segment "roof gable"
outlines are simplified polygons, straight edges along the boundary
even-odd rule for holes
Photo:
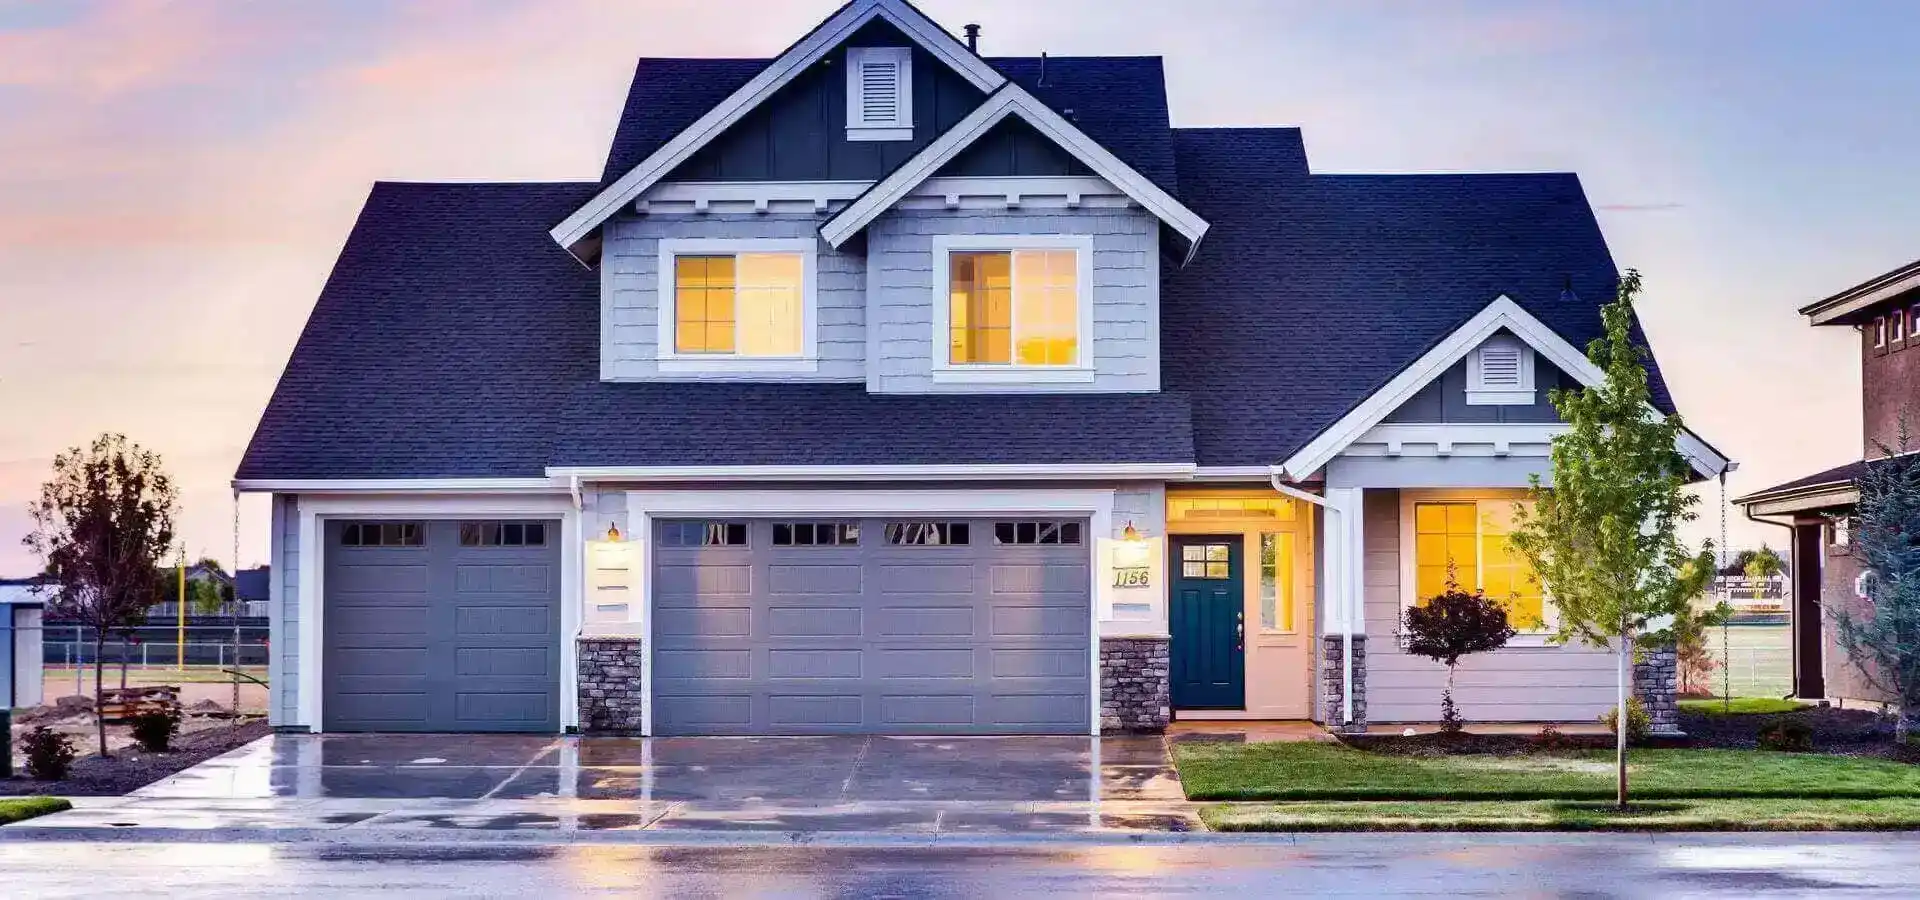
[[[551,237],[578,257],[584,256],[583,245],[599,225],[728,129],[828,53],[875,19],[884,20],[982,91],[991,91],[1005,84],[1007,78],[904,0],[852,0],[710,109],[613,182],[551,230]]]

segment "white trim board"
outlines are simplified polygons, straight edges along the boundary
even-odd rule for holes
[[[299,520],[297,597],[299,629],[297,723],[318,734],[323,728],[323,577],[324,521],[335,518],[376,519],[537,518],[561,520],[562,561],[561,566],[561,656],[559,694],[561,730],[578,726],[577,690],[578,642],[583,616],[584,547],[579,514],[569,494],[554,495],[375,497],[298,497],[296,514]]]
[[[1560,369],[1589,387],[1604,382],[1604,373],[1573,346],[1508,297],[1502,294],[1366,399],[1282,463],[1281,468],[1292,481],[1305,481],[1431,382],[1502,328],[1512,332]],[[1702,476],[1713,476],[1730,467],[1730,463],[1692,433],[1683,431],[1676,448]]]
[[[1900,295],[1920,288],[1920,261],[1916,261],[1825,299],[1801,308],[1799,312],[1807,317],[1811,325],[1827,325]]]
[[[1090,681],[1090,734],[1100,734],[1101,684],[1099,654],[1103,608],[1111,603],[1101,546],[1112,538],[1116,492],[1110,489],[1036,490],[837,491],[803,490],[741,491],[628,491],[626,497],[627,535],[636,548],[633,571],[639,582],[639,630],[647,650],[643,658],[643,735],[653,735],[653,641],[651,633],[653,598],[649,550],[654,517],[722,516],[941,514],[962,515],[1027,514],[1067,514],[1087,516],[1090,577],[1089,665]]]
[[[549,235],[577,258],[583,257],[576,247],[601,224],[843,42],[858,29],[876,18],[885,20],[982,91],[993,91],[1006,83],[1006,79],[972,51],[904,0],[853,0],[780,55],[736,91],[553,228]]]
[[[992,481],[1005,480],[1181,480],[1191,475],[1196,467],[1190,463],[1127,463],[1123,464],[1057,464],[905,465],[621,466],[550,467],[546,473],[559,479],[578,478],[587,481],[841,481],[918,480]]]
[[[825,223],[820,230],[821,236],[838,249],[940,168],[1010,115],[1017,115],[1187,239],[1189,259],[1210,226],[1204,219],[1125,163],[1017,84],[1008,82],[986,99],[978,108]]]
[[[795,215],[823,215],[864,194],[874,183],[865,181],[711,182],[660,182],[633,201],[634,212],[645,215],[776,214]],[[897,207],[932,210],[1045,208],[1049,209],[1130,208],[1134,203],[1118,188],[1098,176],[945,176],[928,179],[913,188]]]
[[[231,484],[233,489],[243,493],[338,494],[459,494],[546,493],[567,490],[569,486],[564,479],[538,478],[399,478],[389,479],[367,478],[315,479],[235,479]]]

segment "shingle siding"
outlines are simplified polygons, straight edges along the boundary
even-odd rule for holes
[[[609,380],[641,380],[856,381],[864,379],[866,263],[858,257],[834,250],[817,239],[818,220],[810,216],[703,215],[699,216],[627,216],[608,223],[602,254],[602,378]],[[660,288],[659,249],[662,239],[816,239],[817,372],[808,374],[722,373],[677,374],[661,372],[658,365]]]
[[[987,391],[1104,392],[1150,392],[1159,390],[1159,269],[1157,220],[1143,209],[1078,211],[894,210],[876,220],[867,230],[869,302],[877,331],[867,385],[876,393],[971,393]],[[1028,385],[1002,385],[937,383],[933,377],[935,283],[946,276],[934,271],[933,242],[936,235],[1090,235],[1093,239],[1093,332],[1090,343],[1095,373],[1092,383]]]
[[[299,646],[299,528],[298,499],[296,495],[276,494],[271,496],[270,566],[274,581],[269,608],[272,643],[269,659],[269,722],[276,727],[299,724],[298,676],[300,671]]]

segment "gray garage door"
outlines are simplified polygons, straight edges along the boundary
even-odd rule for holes
[[[324,581],[323,728],[328,731],[400,731],[423,732],[514,731],[556,732],[559,728],[558,689],[560,659],[560,531],[558,521],[327,521]]]
[[[664,521],[656,527],[654,585],[654,728],[660,734],[936,733],[1087,733],[1090,720],[1090,654],[1089,553],[1085,522],[1052,520],[913,520],[870,518],[838,521],[825,519]]]

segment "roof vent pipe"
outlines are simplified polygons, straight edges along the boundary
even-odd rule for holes
[[[963,26],[966,42],[970,51],[978,53],[978,40],[981,29],[981,25],[970,23]]]

